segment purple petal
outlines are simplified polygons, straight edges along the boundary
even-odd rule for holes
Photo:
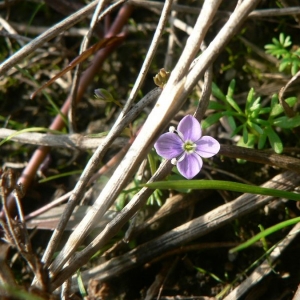
[[[190,115],[186,115],[179,123],[177,129],[183,134],[184,140],[184,141],[188,140],[192,141],[196,141],[201,138],[202,132],[200,124],[197,119]]]
[[[159,155],[166,159],[170,159],[175,158],[179,156],[183,153],[183,149],[182,148],[183,143],[182,141],[178,135],[174,133],[165,133],[159,137],[154,146],[155,149],[158,154]]]
[[[182,176],[183,176],[188,179],[191,179],[199,173],[202,167],[203,163],[203,162],[200,156],[199,156],[195,153],[191,153],[193,154],[186,154],[185,158],[181,161],[178,161],[177,166],[178,170]]]
[[[202,138],[195,142],[197,146],[195,150],[195,152],[201,156],[201,157],[208,158],[213,156],[218,153],[220,149],[220,145],[218,141],[213,138],[209,136],[203,136]]]

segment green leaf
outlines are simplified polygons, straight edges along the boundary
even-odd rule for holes
[[[228,123],[229,125],[233,132],[235,130],[237,126],[236,125],[235,119],[231,116],[227,116],[226,119],[227,117]]]
[[[264,251],[267,252],[269,248],[266,240],[265,236],[264,236],[260,239],[263,246]],[[262,232],[266,229],[262,226],[264,225],[259,224],[258,226],[261,232]]]
[[[253,149],[255,144],[256,144],[257,138],[254,134],[248,133],[248,139],[246,143],[244,143],[243,137],[241,137],[237,144],[237,146],[248,148],[249,148]],[[243,164],[247,162],[247,160],[237,158],[239,159],[236,159],[239,164]]]
[[[290,46],[292,43],[290,37],[291,36],[287,36],[284,40],[283,44],[282,42],[283,47],[285,47],[285,48]],[[283,36],[284,38],[284,35]]]
[[[278,102],[278,98],[276,94],[272,96],[271,105],[272,109],[270,115],[271,117],[275,117],[284,112],[282,105]],[[286,99],[285,98],[285,102],[291,107],[293,107],[297,101],[297,98],[295,97],[290,97]]]
[[[257,138],[254,134],[252,134],[248,133],[248,139],[247,143],[244,143],[243,138],[242,138],[238,141],[237,145],[241,147],[249,148],[253,149],[255,144],[256,144]]]
[[[195,269],[199,272],[203,274],[206,274],[210,276],[215,280],[218,282],[223,283],[224,283],[224,281],[218,277],[218,276],[213,273],[207,271],[199,267],[195,267]]]
[[[265,237],[276,232],[277,231],[281,230],[289,226],[296,224],[300,222],[300,217],[296,217],[296,218],[291,219],[277,224],[261,232],[250,239],[244,243],[230,250],[230,253],[233,253],[247,248],[256,242]]]
[[[272,38],[272,41],[274,45],[280,46],[281,42],[280,44],[280,41],[275,38]]]
[[[77,273],[77,281],[79,289],[79,291],[82,297],[84,298],[88,295],[83,282],[80,270],[78,270]]]
[[[290,97],[286,99],[285,98],[285,102],[291,107],[292,107],[296,104],[297,100],[297,97]]]
[[[249,117],[251,120],[254,119],[256,119],[258,117],[260,110],[258,109],[252,112],[251,113]]]
[[[257,119],[251,120],[254,122],[261,125],[266,126],[270,126],[270,121],[268,120],[264,120],[259,118],[255,118]]]
[[[220,113],[213,114],[209,116],[204,120],[202,121],[201,126],[204,130],[205,129],[216,123],[220,120],[221,117],[223,117],[223,113],[222,112]]]
[[[255,99],[254,100],[250,109],[252,111],[256,110],[256,109],[258,106],[259,104],[261,108],[260,100],[262,99],[259,97]]]
[[[296,63],[294,63],[292,64],[291,73],[293,76],[298,72],[299,68],[298,64]]]
[[[282,108],[281,104],[278,104],[274,105],[270,113],[270,117],[274,117],[282,113],[283,111],[283,106]]]
[[[183,176],[179,174],[173,174],[169,176],[168,177],[168,181],[174,181],[183,180]],[[181,193],[185,193],[186,194],[191,192],[191,189],[181,188],[177,188],[179,189],[175,189],[173,190],[177,191]],[[155,189],[158,190],[160,189]]]
[[[239,106],[238,105],[232,97],[226,96],[226,100],[230,105],[232,107],[239,113],[242,115],[243,115],[243,113]]]
[[[232,132],[231,137],[233,137],[238,134],[238,133],[242,128],[243,130],[244,125],[241,125],[239,126]]]
[[[248,94],[246,102],[246,110],[247,112],[250,111],[251,107],[252,107],[253,103],[255,100],[254,95],[255,93],[253,88],[251,88]]]
[[[226,98],[228,97],[232,98],[234,94],[236,81],[234,80],[236,79],[232,79],[228,87],[228,89],[227,93]]]
[[[57,179],[64,177],[70,176],[72,175],[81,174],[83,170],[77,170],[73,171],[67,172],[64,173],[51,176],[50,176],[46,178],[44,178],[38,181],[39,183],[43,183]]]
[[[283,33],[280,33],[279,38],[280,45],[281,43],[283,45],[285,41],[285,37]]]
[[[151,175],[152,177],[153,175],[156,171],[157,170],[156,166],[156,162],[154,152],[151,152],[151,150],[147,156],[148,161],[150,169]]]
[[[255,123],[252,122],[248,120],[247,124],[259,134],[263,134],[263,131],[261,127]]]
[[[265,49],[270,50],[276,49],[279,47],[276,45],[272,44],[268,44],[264,46]]]
[[[259,114],[259,110],[261,109],[261,104],[260,103],[256,103],[256,100],[251,107],[250,110],[251,112],[258,111]],[[259,98],[258,100],[260,100]]]
[[[276,49],[278,50],[274,50],[274,54],[280,57],[280,56],[284,58],[288,58],[290,57],[290,53],[285,49]]]
[[[263,149],[265,145],[267,137],[267,136],[266,132],[263,132],[263,134],[259,135],[258,142],[258,149]]]
[[[211,100],[210,99],[208,109],[217,110],[226,110],[226,107],[223,105],[215,101]]]
[[[263,107],[265,108],[261,108],[259,111],[259,115],[264,114],[270,114],[271,110],[271,107]]]
[[[266,129],[266,132],[271,146],[274,151],[278,154],[282,153],[283,149],[283,146],[279,136],[278,137],[277,133],[270,127]]]
[[[273,94],[271,100],[271,108],[272,108],[279,103],[278,95],[277,94]]]
[[[292,62],[290,58],[285,58],[280,62],[278,70],[281,72],[291,65]]]
[[[292,118],[289,118],[285,116],[277,118],[273,120],[273,125],[278,127],[287,129],[292,128],[294,128],[300,126],[300,117],[299,115]]]
[[[212,92],[213,96],[214,96],[218,99],[223,101],[226,102],[226,97],[216,84],[213,81],[212,83]]]
[[[247,128],[244,124],[243,129],[243,140],[244,144],[247,144],[248,140],[248,133]]]
[[[205,189],[220,190],[224,190],[237,192],[254,194],[265,195],[284,198],[297,201],[300,201],[300,194],[275,189],[267,188],[229,181],[209,180],[179,180],[175,181],[165,181],[155,182],[141,185],[154,189],[197,189],[201,190]]]
[[[94,90],[95,94],[95,97],[100,100],[107,102],[111,102],[114,103],[120,107],[122,107],[122,106],[119,101],[115,100],[111,93],[107,90],[101,88]]]

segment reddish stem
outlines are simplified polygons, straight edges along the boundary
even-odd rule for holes
[[[87,87],[92,80],[95,75],[100,71],[102,65],[105,60],[109,55],[119,44],[114,44],[114,45],[104,48],[98,51],[90,65],[82,75],[80,81],[76,97],[76,102],[80,101]],[[49,147],[41,146],[35,151],[30,160],[19,179],[18,178],[18,183],[22,185],[25,193],[33,180],[38,169],[46,157],[50,149]],[[127,22],[132,12],[133,8],[131,5],[125,4],[120,10],[114,22],[107,33],[105,37],[110,37],[116,35],[121,31],[123,27]],[[60,115],[57,115],[53,121],[49,128],[53,130],[61,130],[65,125]],[[7,199],[7,207],[12,215],[15,208],[15,202],[11,194]],[[64,104],[61,109],[62,114],[67,115],[70,105],[70,95],[66,100]],[[2,209],[0,216],[2,218],[4,217],[4,213]]]

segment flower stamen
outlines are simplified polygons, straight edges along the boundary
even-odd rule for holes
[[[194,153],[196,148],[196,144],[194,142],[190,141],[186,141],[183,145],[183,150],[188,153],[191,154],[189,153]]]

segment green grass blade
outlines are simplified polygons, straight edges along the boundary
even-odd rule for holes
[[[296,193],[279,190],[249,185],[241,183],[232,182],[228,181],[210,180],[178,180],[176,181],[165,181],[149,183],[144,185],[150,188],[157,189],[208,189],[225,190],[244,193],[249,193],[253,194],[266,195],[276,197],[280,197],[292,200],[300,201],[300,194],[296,194]]]
[[[64,177],[70,176],[72,175],[81,174],[83,170],[78,170],[74,171],[66,172],[64,173],[48,177],[38,181],[40,183],[48,182],[49,181]]]
[[[83,299],[88,296],[86,289],[85,289],[81,274],[81,272],[79,269],[77,272],[77,280],[79,291]]]
[[[244,243],[230,250],[230,253],[232,253],[245,249],[261,239],[265,238],[267,236],[288,226],[290,226],[300,222],[300,217],[296,217],[296,218],[291,219],[277,224],[261,232],[250,239]]]

